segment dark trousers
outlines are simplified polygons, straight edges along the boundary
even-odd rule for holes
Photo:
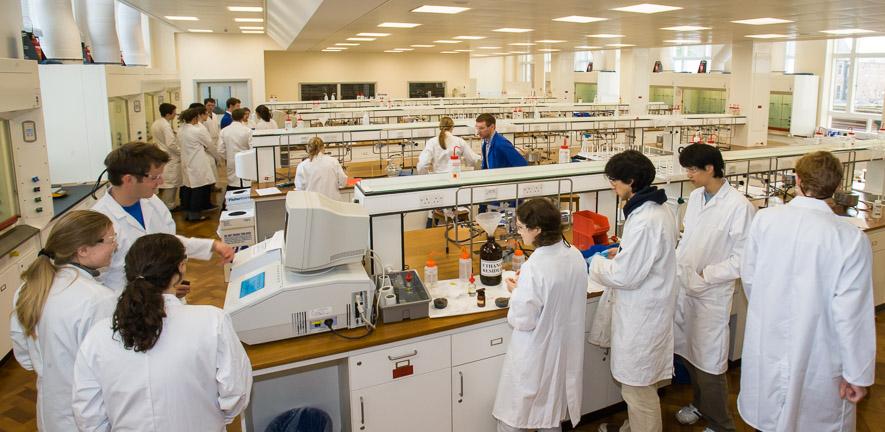
[[[193,188],[182,186],[180,189],[180,198],[182,209],[186,211],[188,220],[200,218],[200,212],[211,207],[210,196],[214,185],[210,184],[201,187]]]
[[[732,417],[728,409],[728,386],[726,374],[714,375],[698,369],[688,361],[683,359],[683,363],[689,374],[693,390],[694,405],[708,422],[708,427],[717,432],[732,432],[736,430]]]

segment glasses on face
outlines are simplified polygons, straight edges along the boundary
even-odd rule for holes
[[[516,227],[518,231],[526,231],[527,229],[527,227],[523,224],[522,223],[517,221],[516,223]]]
[[[157,175],[143,174],[141,174],[137,175],[152,182],[157,182],[162,180],[163,176],[162,174]]]
[[[701,171],[697,168],[693,167],[688,167],[687,169],[686,167],[686,172],[690,174],[696,174]]]

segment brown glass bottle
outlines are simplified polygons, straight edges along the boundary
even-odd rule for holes
[[[480,254],[481,267],[480,272],[480,280],[482,285],[491,287],[501,285],[502,279],[503,249],[495,242],[494,237],[489,236],[487,242],[481,247]]]

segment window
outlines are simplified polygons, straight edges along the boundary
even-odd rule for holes
[[[333,94],[337,96],[337,84],[301,84],[301,100],[308,101],[330,99],[332,98]]]
[[[375,96],[375,83],[342,83],[340,86],[340,99],[357,99],[361,97],[370,98]]]
[[[446,87],[446,82],[409,82],[409,98],[428,98],[428,92],[430,92],[430,97],[445,97]]]
[[[549,53],[545,53],[543,57],[544,61],[544,72],[549,74],[552,70],[552,53],[547,52]]]
[[[796,41],[788,41],[785,45],[785,56],[784,73],[790,74],[795,72],[796,48]]]
[[[697,73],[699,65],[702,60],[706,60],[708,64],[707,70],[710,71],[712,56],[712,45],[696,45],[694,46],[681,46],[673,48],[673,67],[675,72],[684,72]]]
[[[522,82],[532,82],[533,74],[533,59],[531,55],[519,55],[519,80]]]
[[[589,63],[593,62],[593,54],[589,51],[582,51],[574,53],[574,71],[579,72],[585,72]]]
[[[833,40],[832,77],[830,84],[831,103],[829,109],[830,127],[843,129],[849,127],[862,131],[875,131],[877,126],[875,122],[881,119],[885,94],[885,37],[854,38]]]

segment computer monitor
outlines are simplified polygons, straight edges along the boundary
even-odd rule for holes
[[[369,239],[369,213],[362,205],[334,200],[316,192],[294,191],[286,195],[286,222],[284,266],[296,272],[308,272],[321,270],[344,264],[360,262],[365,254]]]

